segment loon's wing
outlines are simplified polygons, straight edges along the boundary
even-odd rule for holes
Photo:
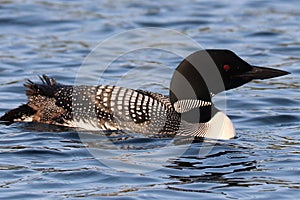
[[[31,81],[32,80],[27,80],[27,81],[24,85],[26,88],[25,92],[28,97],[40,95],[49,97],[53,97],[59,85],[54,78],[49,78],[48,76],[44,75],[43,75],[39,77],[42,82],[42,84],[37,84]]]
[[[58,84],[54,78],[50,78],[44,74],[41,78],[42,84],[38,84],[29,80],[23,85],[27,88],[25,92],[28,97],[28,103],[20,106],[7,112],[1,117],[0,116],[0,121],[5,121],[13,123],[14,122],[19,122],[26,121],[28,122],[33,121],[47,123],[52,123],[54,119],[58,124],[61,116],[66,113],[66,109],[64,109],[64,105],[66,105],[70,99],[61,99],[59,102],[56,94],[60,91],[61,92],[71,92],[72,88],[71,86],[66,86]]]

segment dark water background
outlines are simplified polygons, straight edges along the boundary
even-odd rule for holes
[[[222,48],[231,49],[252,64],[268,66],[289,71],[291,75],[263,81],[256,81],[234,90],[227,92],[227,113],[235,125],[237,132],[237,138],[227,141],[218,141],[205,158],[198,155],[203,143],[192,143],[185,154],[178,158],[166,157],[167,162],[158,170],[146,173],[132,173],[107,167],[88,152],[90,147],[83,143],[75,131],[58,127],[29,124],[0,125],[0,199],[106,199],[163,199],[298,199],[300,192],[300,132],[299,115],[300,35],[300,2],[296,0],[284,1],[277,0],[269,1],[208,1],[180,0],[159,2],[151,1],[104,1],[14,0],[5,0],[0,2],[0,115],[26,101],[23,84],[27,78],[37,80],[37,75],[44,74],[55,76],[60,82],[72,84],[83,60],[98,43],[117,33],[135,28],[156,27],[173,29],[188,35],[205,48]],[[149,51],[125,58],[116,63],[117,68],[105,74],[108,81],[118,79],[123,86],[137,87],[167,94],[170,75],[181,59]],[[128,152],[128,156],[142,150],[143,146],[154,149],[161,145],[162,140],[150,139],[128,143],[133,150]],[[116,48],[112,53],[119,53]],[[137,145],[142,149],[134,149]],[[162,40],[168,36],[162,35]]]

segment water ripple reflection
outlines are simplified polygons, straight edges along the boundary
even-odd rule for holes
[[[141,173],[131,173],[111,168],[90,153],[98,144],[93,133],[85,133],[91,137],[89,143],[84,143],[75,130],[59,127],[32,123],[24,124],[0,125],[0,199],[7,199],[140,199],[295,199],[299,194],[300,150],[299,63],[300,57],[299,22],[300,18],[299,1],[295,0],[287,1],[199,1],[189,0],[184,2],[177,0],[171,2],[137,1],[81,1],[37,0],[17,1],[7,0],[0,2],[0,114],[27,101],[22,84],[27,78],[36,80],[36,75],[47,74],[54,76],[62,83],[73,84],[79,68],[84,59],[98,42],[122,31],[150,26],[174,29],[188,35],[206,48],[224,48],[233,50],[250,63],[272,67],[289,71],[291,75],[265,81],[256,81],[240,88],[227,92],[227,113],[237,128],[237,137],[228,141],[215,141],[213,147],[211,142],[196,141],[191,144],[181,157],[169,156],[167,151],[158,158],[165,161],[158,170]],[[155,50],[144,50],[137,52],[132,52],[117,59],[106,73],[104,83],[117,83],[127,87],[145,89],[168,94],[169,81],[174,69],[181,59],[169,52],[165,53]],[[172,139],[144,138],[131,133],[122,135],[110,135],[110,139],[121,149],[114,151],[123,156],[116,156],[115,160],[120,161],[134,157],[140,152],[147,153],[151,158],[157,149],[167,146]],[[103,67],[99,61],[99,69],[91,72],[90,79],[94,78],[103,71]],[[102,59],[108,59],[118,54],[119,50],[111,47],[112,54]],[[180,141],[171,149],[186,147],[184,142]],[[200,150],[204,147],[211,149],[205,157]],[[163,35],[159,38],[166,42],[169,38]],[[109,159],[109,155],[102,155],[102,159]],[[136,73],[143,77],[142,83]],[[133,36],[127,42],[135,41]]]

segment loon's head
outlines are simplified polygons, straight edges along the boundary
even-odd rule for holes
[[[238,56],[233,52],[229,50],[210,49],[208,50],[201,50],[194,53],[185,58],[179,65],[175,71],[171,81],[170,90],[170,99],[172,104],[181,99],[198,99],[206,101],[211,101],[211,94],[216,94],[220,92],[238,87],[255,79],[266,79],[285,75],[290,73],[285,71],[270,68],[254,66],[249,64]]]
[[[255,79],[265,79],[272,78],[289,74],[289,72],[284,71],[276,69],[255,66],[251,65],[242,59],[233,52],[229,50],[206,50],[218,69],[221,75],[226,90],[232,89],[238,87]],[[200,53],[199,51],[195,54]]]
[[[235,136],[234,128],[229,118],[222,114],[214,105],[211,99],[213,95],[223,91],[238,87],[254,79],[264,79],[276,77],[288,74],[288,72],[280,70],[262,67],[252,66],[229,50],[201,50],[190,55],[183,60],[176,69],[171,80],[169,98],[176,112],[181,113],[181,120],[190,123],[204,123],[218,120],[221,125],[224,124],[230,128],[225,128],[225,133],[222,128],[212,128],[219,136],[214,138],[231,138]],[[223,116],[222,120],[221,120],[215,116]],[[220,137],[221,132],[224,136]]]

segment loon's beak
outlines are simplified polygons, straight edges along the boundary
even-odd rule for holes
[[[249,71],[245,72],[242,74],[238,75],[239,77],[248,78],[253,80],[254,79],[265,79],[277,77],[289,74],[291,73],[281,70],[275,69],[263,67],[252,66],[252,69]]]

